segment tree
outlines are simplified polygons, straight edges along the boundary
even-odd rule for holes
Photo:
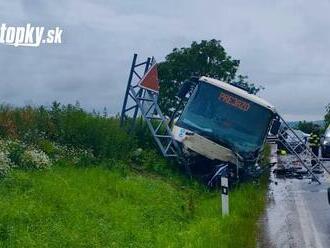
[[[162,109],[166,114],[170,114],[170,109],[176,106],[179,100],[176,95],[183,81],[193,76],[207,76],[218,79],[245,89],[252,94],[256,94],[261,88],[252,84],[247,81],[247,76],[236,75],[240,62],[239,60],[234,59],[226,53],[219,40],[212,39],[208,41],[202,40],[200,43],[192,42],[191,46],[187,48],[175,48],[171,53],[166,56],[165,61],[159,64],[160,90],[159,102]]]
[[[315,126],[313,122],[302,121],[299,121],[298,125],[297,123],[297,129],[303,131],[305,133],[312,133],[314,130]]]
[[[248,76],[245,76],[239,75],[231,84],[238,87],[242,89],[244,89],[251,94],[256,94],[262,89],[264,89],[265,88],[261,86],[257,86],[254,84],[249,82],[248,80]]]

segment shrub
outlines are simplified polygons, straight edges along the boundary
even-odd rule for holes
[[[9,145],[9,156],[12,162],[16,165],[18,165],[20,163],[21,157],[23,154],[26,147],[24,146],[26,145],[21,144],[18,142],[11,142]]]
[[[128,134],[120,127],[118,116],[109,118],[96,114],[88,113],[81,108],[79,104],[73,105],[61,105],[60,103],[54,102],[50,109],[43,106],[37,108],[29,106],[21,108],[16,108],[6,105],[0,106],[0,136],[12,139],[19,139],[28,144],[35,144],[47,153],[51,158],[53,155],[53,148],[49,141],[64,145],[72,146],[87,150],[92,150],[97,157],[103,158],[126,159],[128,154],[137,147],[135,138]]]
[[[42,139],[37,142],[37,146],[50,157],[53,158],[55,157],[58,152],[58,149],[54,143],[50,141],[45,139]]]
[[[173,167],[171,163],[164,158],[159,155],[157,151],[149,149],[145,150],[144,150],[140,148],[131,153],[131,162],[143,169],[144,169],[151,172],[155,172],[160,175],[167,176],[171,176],[175,174],[176,172],[175,168]]]
[[[21,157],[20,166],[22,166],[24,168],[35,168],[37,169],[46,168],[52,165],[51,161],[47,155],[47,154],[42,151],[30,148],[30,149],[25,150]]]
[[[8,140],[0,139],[0,150],[6,153],[9,159],[11,160],[12,166],[17,166],[15,165],[19,164],[21,157],[24,152],[25,148],[26,150],[26,145],[23,143],[17,140]]]
[[[2,177],[6,175],[7,175],[11,168],[11,164],[12,164],[10,159],[8,158],[8,154],[6,152],[2,151],[0,151],[0,176]]]
[[[61,145],[54,145],[56,152],[56,153],[53,160],[58,161],[62,160],[68,162],[73,165],[86,165],[94,163],[96,159],[93,154],[91,150],[81,149],[83,148],[76,148],[71,146]]]

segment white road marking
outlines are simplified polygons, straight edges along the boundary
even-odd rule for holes
[[[325,246],[323,246],[318,233],[314,224],[313,218],[312,217],[310,213],[306,208],[306,204],[302,196],[298,194],[294,194],[294,197],[297,211],[299,218],[300,223],[302,232],[303,232],[303,237],[305,245],[305,247],[322,248]]]

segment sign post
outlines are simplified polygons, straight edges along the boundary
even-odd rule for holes
[[[220,187],[221,193],[221,202],[222,216],[225,216],[229,214],[229,198],[228,194],[229,190],[228,185],[228,164],[221,164],[216,172],[213,176],[208,183],[209,184],[207,185],[212,187],[217,180],[219,180],[219,176],[220,177],[221,185],[221,189]]]
[[[225,216],[229,214],[229,205],[228,188],[228,177],[226,175],[222,175],[221,178],[221,194],[222,212],[222,216]]]

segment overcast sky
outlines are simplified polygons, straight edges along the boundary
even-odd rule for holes
[[[55,100],[65,103],[74,103],[77,99],[84,108],[102,110],[105,105],[112,114],[120,111],[132,56],[135,51],[142,57],[153,56],[159,61],[175,47],[189,46],[192,41],[213,38],[221,40],[224,47],[233,58],[241,60],[240,73],[249,76],[250,80],[266,88],[259,94],[274,105],[288,120],[314,120],[323,118],[324,108],[330,99],[330,0],[307,1],[297,1],[279,0],[275,1],[255,0],[205,0],[201,1],[183,0],[168,0],[164,1],[148,0],[22,0],[0,1],[0,22],[12,26],[25,26],[28,22],[35,26],[44,26],[50,28],[58,26],[63,29],[62,44],[52,45],[42,45],[38,48],[15,47],[0,44],[0,101],[17,105],[32,104],[49,104]]]

